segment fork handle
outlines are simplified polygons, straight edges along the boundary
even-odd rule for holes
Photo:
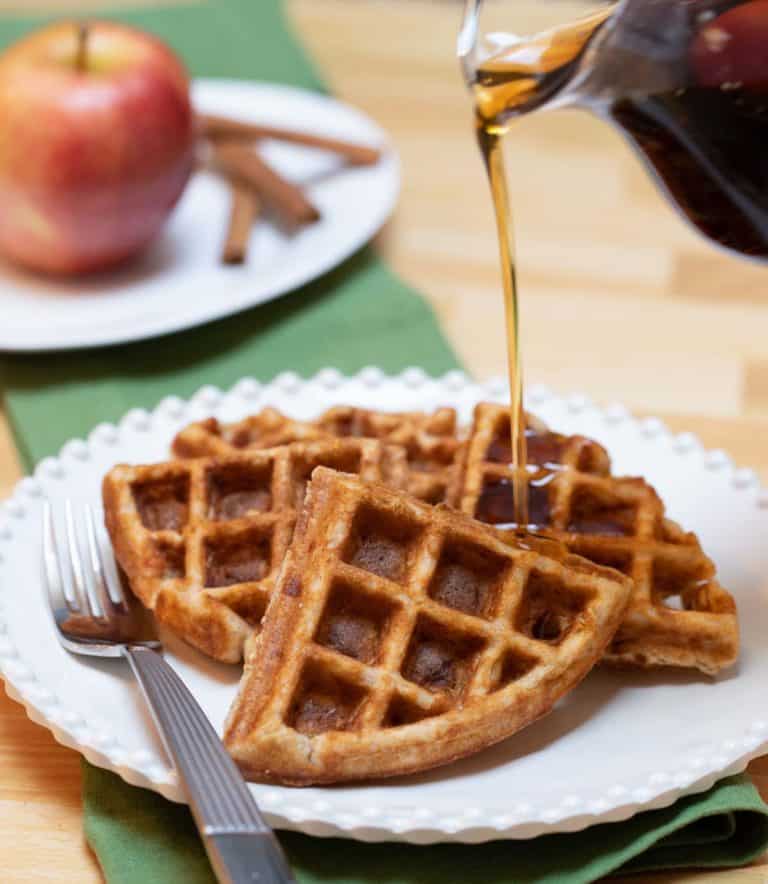
[[[142,646],[127,646],[124,653],[145,696],[166,750],[173,761],[187,795],[193,815],[218,881],[224,884],[296,884],[276,836],[263,819],[248,787],[201,708],[181,679],[159,653]]]

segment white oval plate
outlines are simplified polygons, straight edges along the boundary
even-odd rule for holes
[[[68,349],[104,345],[151,337],[200,324],[252,307],[291,291],[330,270],[368,242],[392,212],[399,192],[399,162],[382,129],[364,114],[336,100],[313,92],[273,84],[203,79],[193,83],[193,102],[198,111],[229,115],[254,122],[313,132],[384,149],[381,161],[371,167],[344,167],[337,157],[326,152],[276,141],[263,142],[262,153],[285,177],[300,183],[322,214],[319,221],[290,236],[265,219],[254,226],[247,262],[238,266],[223,266],[219,258],[230,210],[227,185],[214,174],[202,172],[195,174],[159,240],[136,262],[117,271],[71,280],[54,280],[0,263],[0,350],[16,351]]]
[[[768,497],[751,471],[736,470],[723,452],[706,452],[691,434],[673,435],[657,420],[636,421],[620,406],[602,410],[580,396],[564,399],[535,388],[528,397],[528,405],[557,430],[589,434],[606,444],[620,473],[643,473],[660,489],[672,516],[697,531],[739,604],[744,645],[739,666],[714,681],[692,674],[595,671],[548,716],[502,744],[464,761],[420,776],[351,787],[293,789],[256,785],[252,788],[272,824],[317,835],[345,835],[364,840],[404,840],[420,843],[531,837],[545,832],[577,830],[593,823],[625,819],[639,810],[667,805],[682,794],[705,790],[719,777],[742,770],[750,759],[768,750],[765,697],[768,680]],[[166,459],[171,436],[184,424],[212,413],[228,421],[272,404],[297,417],[309,418],[332,404],[353,403],[381,409],[431,409],[443,403],[456,406],[466,422],[476,401],[505,399],[502,383],[474,384],[457,371],[433,380],[416,368],[388,378],[375,368],[348,379],[329,369],[306,381],[287,373],[266,386],[244,379],[226,394],[208,386],[187,402],[168,397],[151,413],[133,410],[117,425],[99,425],[85,441],[70,441],[58,457],[42,461],[31,478],[23,479],[0,515],[0,666],[10,694],[25,705],[31,717],[50,728],[60,742],[78,749],[92,762],[177,801],[182,798],[178,782],[164,756],[131,677],[121,664],[86,660],[64,653],[55,638],[40,579],[39,525],[42,496],[47,496],[59,511],[64,498],[98,503],[101,476],[116,461],[145,462]],[[238,668],[215,664],[166,634],[167,655],[219,730],[237,687]]]

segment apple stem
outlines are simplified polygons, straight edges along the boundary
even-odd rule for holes
[[[85,72],[87,68],[87,56],[88,48],[89,26],[87,22],[79,22],[77,26],[77,48],[75,62],[75,67],[78,72]]]

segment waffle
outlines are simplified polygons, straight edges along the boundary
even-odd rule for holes
[[[177,457],[186,458],[234,454],[243,450],[266,449],[300,441],[327,438],[328,434],[313,424],[292,419],[270,406],[255,414],[233,424],[222,424],[214,417],[188,425],[178,433],[173,442],[173,452]]]
[[[623,616],[632,585],[626,577],[571,555],[557,543],[558,559],[542,553],[538,547],[506,544],[492,530],[445,507],[432,507],[398,491],[319,467],[313,474],[307,500],[259,636],[247,646],[245,673],[225,727],[225,745],[249,778],[298,785],[356,780],[413,773],[461,758],[509,736],[548,711],[558,699],[580,681],[603,652]]]
[[[456,433],[456,414],[452,408],[441,408],[432,413],[410,412],[388,413],[347,406],[338,406],[328,410],[315,422],[302,422],[287,417],[270,407],[237,423],[222,424],[214,418],[191,424],[177,435],[173,444],[174,455],[184,458],[230,454],[243,449],[260,449],[315,438],[372,438],[405,447],[409,466],[408,491],[418,498],[434,504],[444,502],[455,472],[454,465],[460,446]]]
[[[635,588],[628,612],[606,656],[606,662],[634,667],[670,666],[695,668],[711,675],[736,661],[739,642],[735,603],[729,593],[718,584],[713,563],[702,550],[697,537],[665,517],[664,506],[654,489],[641,478],[617,478],[610,475],[610,461],[603,447],[585,437],[560,435],[538,427],[528,431],[529,471],[527,475],[530,521],[565,543],[570,550],[597,563],[615,568],[633,579]],[[508,410],[500,406],[483,404],[476,407],[473,428],[449,497],[463,512],[489,523],[499,524],[513,521]]]
[[[222,457],[170,462],[151,466],[116,466],[104,478],[103,493],[106,522],[118,562],[126,574],[134,593],[155,613],[158,620],[209,656],[227,663],[241,660],[245,639],[259,625],[279,568],[290,541],[312,469],[321,464],[402,488],[408,475],[403,450],[371,440],[350,439],[315,441]]]
[[[347,406],[337,406],[324,413],[317,422],[318,426],[337,437],[359,437],[376,438],[391,444],[402,445],[406,450],[410,474],[407,486],[409,493],[421,500],[434,504],[444,503],[454,476],[456,459],[461,446],[457,436],[456,411],[450,407],[439,408],[432,413],[412,412],[388,413]]]

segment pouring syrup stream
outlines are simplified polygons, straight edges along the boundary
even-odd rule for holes
[[[526,422],[523,400],[523,380],[519,309],[512,214],[503,153],[503,139],[516,117],[531,110],[560,88],[589,39],[610,15],[615,6],[611,5],[586,18],[537,35],[529,41],[515,43],[488,59],[478,68],[473,86],[476,135],[489,180],[497,227],[507,340],[507,356],[510,397],[511,458],[513,503],[513,527],[521,533],[536,528],[530,522],[528,494]]]

